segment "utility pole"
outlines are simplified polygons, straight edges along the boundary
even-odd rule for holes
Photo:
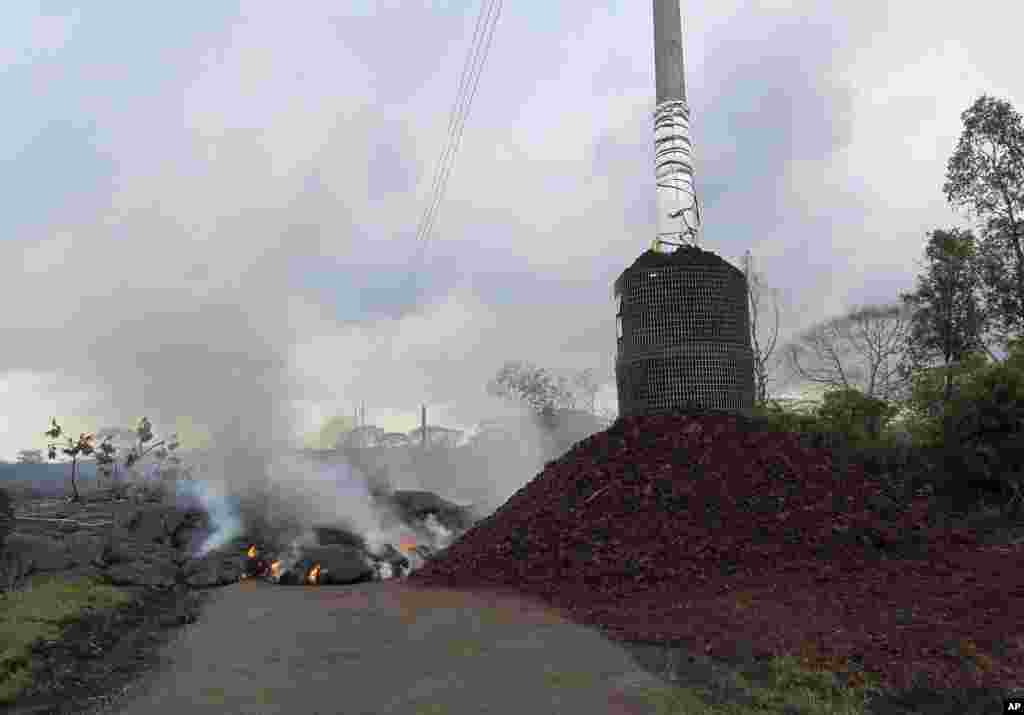
[[[686,244],[697,246],[700,238],[701,215],[693,180],[692,142],[690,135],[690,112],[686,99],[682,38],[682,26],[679,0],[653,0],[655,48],[656,104],[654,117],[655,139],[655,167],[658,207],[658,225],[654,248],[659,251],[662,243],[679,247]]]
[[[421,446],[424,451],[426,448],[427,438],[426,410],[425,405],[421,405]]]

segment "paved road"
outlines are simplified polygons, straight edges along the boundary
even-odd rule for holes
[[[334,715],[451,715],[486,713],[493,715],[599,715],[652,715],[658,711],[644,689],[665,687],[662,681],[642,670],[624,649],[604,639],[597,631],[567,622],[550,609],[512,597],[501,598],[436,589],[422,590],[393,580],[345,587],[284,587],[253,580],[220,589],[212,597],[199,619],[164,651],[167,665],[143,679],[118,706],[117,715],[243,714]]]

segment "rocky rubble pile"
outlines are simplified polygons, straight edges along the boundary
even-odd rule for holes
[[[965,523],[946,521],[927,492],[892,486],[885,477],[869,477],[858,464],[836,465],[829,450],[809,446],[795,435],[772,431],[761,421],[709,412],[697,415],[671,414],[619,419],[612,427],[581,442],[528,483],[491,516],[479,522],[409,579],[410,585],[468,588],[511,588],[543,599],[619,641],[684,644],[691,653],[732,657],[742,653],[756,657],[801,653],[810,645],[825,658],[853,664],[879,675],[887,687],[1020,687],[1019,674],[1024,672],[1024,544],[987,544]]]
[[[33,682],[5,712],[61,715],[106,712],[131,681],[160,663],[160,646],[171,639],[174,627],[195,622],[211,588],[236,583],[250,564],[248,534],[198,559],[192,556],[212,527],[204,510],[153,502],[140,504],[99,490],[78,504],[44,495],[27,495],[21,490],[12,519],[4,523],[14,527],[0,551],[0,592],[28,585],[37,576],[57,575],[66,578],[92,576],[116,585],[131,597],[128,603],[110,612],[104,609],[87,612],[66,627],[59,640],[38,642],[32,649]],[[372,567],[373,559],[361,537],[338,525],[314,529],[317,545],[303,549],[303,558],[316,557],[326,576],[317,583],[350,583],[384,576]],[[456,535],[475,518],[467,511],[430,493],[396,491],[380,497],[389,500],[399,520],[439,524]],[[385,549],[380,562],[409,564],[401,553]]]
[[[43,516],[22,514],[0,555],[0,589],[16,586],[35,574],[93,575],[114,585],[166,589],[181,585],[192,588],[208,588],[239,582],[247,566],[247,549],[258,537],[244,535],[202,556],[195,556],[200,546],[214,529],[206,512],[159,504],[94,502],[81,505],[65,505]],[[321,582],[334,584],[355,583],[380,577],[376,561],[408,567],[408,561],[392,548],[381,556],[373,554],[360,536],[338,526],[315,529],[318,543],[307,548],[303,556],[320,560],[330,576]],[[414,524],[432,514],[442,526],[458,534],[473,522],[467,510],[427,492],[395,492],[387,496],[402,519]]]
[[[6,538],[13,529],[14,525],[14,511],[12,499],[7,491],[0,487],[0,553],[3,550]]]

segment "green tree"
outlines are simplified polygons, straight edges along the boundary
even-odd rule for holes
[[[1011,518],[1019,518],[1024,501],[1022,478],[1024,471],[1024,340],[1015,339],[1009,342],[1007,359],[999,363],[991,363],[971,373],[960,394],[953,397],[956,443],[950,446],[957,461],[947,468],[954,484],[966,485],[976,478],[984,482],[999,482],[1004,496],[1011,495],[1001,505]]]
[[[77,487],[77,471],[79,454],[92,455],[94,435],[82,433],[76,443],[71,437],[67,437],[67,446],[60,450],[72,458],[72,467],[71,478],[73,494],[69,499],[73,502],[81,502],[81,497]],[[63,431],[52,417],[52,427],[44,434],[52,439],[58,439]],[[51,461],[56,458],[57,445],[51,442],[48,446],[48,456]]]
[[[148,449],[144,449],[144,444],[153,439],[152,426],[148,418],[142,417],[136,429],[138,444],[129,451],[125,461],[126,468],[130,468],[152,452],[157,461],[163,462],[169,458],[171,454],[180,444],[177,440],[177,435],[173,434],[170,438],[158,441],[151,445]],[[177,465],[181,461],[175,457],[172,462]]]
[[[946,382],[938,403],[944,407],[950,403],[954,387],[954,375],[951,369],[969,355],[984,350],[983,336],[989,319],[980,306],[977,293],[980,281],[975,262],[975,239],[970,231],[938,229],[930,233],[926,251],[928,262],[918,280],[917,290],[912,293],[901,294],[901,299],[913,307],[910,330],[907,336],[906,360],[901,366],[905,376],[934,365],[936,360],[941,360]],[[947,416],[946,426],[947,432],[953,427]]]
[[[117,463],[115,457],[116,449],[108,439],[100,443],[96,451],[95,460],[97,464],[97,482],[102,475],[107,478],[109,483],[113,484],[115,480],[115,475]]]
[[[989,343],[998,346],[1006,353],[1010,341],[1021,336],[1024,325],[1019,318],[1023,304],[1019,296],[1016,259],[1013,254],[1012,243],[1004,234],[984,229],[973,260],[980,279],[980,293],[983,303],[983,313],[989,318],[984,345],[985,351],[994,362],[1001,361],[989,347]]]
[[[121,487],[118,473],[120,464],[117,459],[117,453],[123,450],[123,443],[132,441],[138,437],[137,431],[127,427],[116,426],[104,428],[98,431],[96,437],[102,441],[98,446],[95,453],[95,460],[97,464],[97,477],[106,477],[111,485],[117,488]]]
[[[488,394],[522,402],[539,414],[552,414],[559,407],[575,407],[575,397],[569,388],[567,379],[563,377],[557,378],[550,372],[527,361],[507,361],[486,387]]]
[[[910,394],[902,404],[905,412],[904,425],[916,443],[925,446],[938,446],[944,443],[951,444],[948,434],[955,424],[958,407],[957,397],[970,390],[968,386],[976,377],[978,373],[992,364],[983,353],[973,352],[964,356],[961,360],[944,365],[919,369],[913,373]],[[947,400],[947,383],[952,383],[956,389],[950,392]]]
[[[1012,337],[1021,335],[1024,324],[1024,248],[1021,243],[1024,237],[1024,120],[1009,102],[982,95],[961,116],[964,128],[954,153],[948,162],[944,192],[948,201],[955,206],[962,207],[984,224],[983,236],[990,259],[988,296],[1000,310],[1004,344]],[[1001,268],[1009,265],[1008,276]]]

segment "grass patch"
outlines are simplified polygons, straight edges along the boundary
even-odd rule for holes
[[[129,595],[120,590],[92,579],[68,580],[57,577],[39,580],[18,591],[0,594],[0,704],[10,703],[32,683],[32,645],[40,641],[58,640],[66,627],[86,613],[118,606],[131,600]]]
[[[751,704],[714,704],[711,691],[701,688],[664,687],[645,689],[644,696],[648,702],[656,706],[658,715],[863,715],[868,690],[877,687],[878,679],[870,674],[859,674],[851,677],[855,684],[839,683],[839,678],[831,673],[805,667],[802,659],[787,655],[770,660],[770,678],[768,684],[756,686],[741,675],[736,675],[732,681],[735,687],[750,696]]]
[[[596,681],[597,677],[595,674],[584,671],[556,671],[550,670],[545,673],[545,680],[550,687],[575,689],[591,687]]]

